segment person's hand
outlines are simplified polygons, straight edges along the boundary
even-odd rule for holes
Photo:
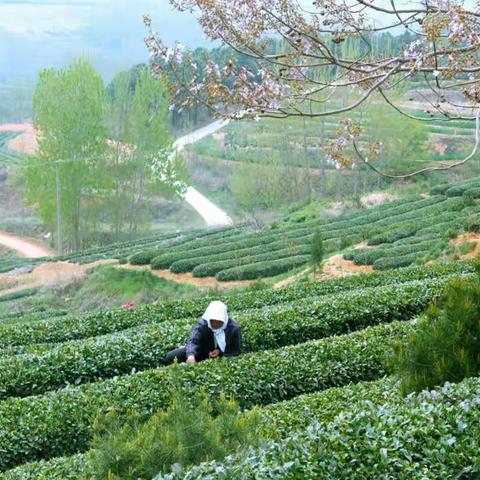
[[[193,355],[191,355],[187,357],[186,363],[189,364],[194,364],[196,363],[195,356]]]
[[[216,358],[220,355],[220,351],[219,349],[215,349],[209,353],[209,358]]]

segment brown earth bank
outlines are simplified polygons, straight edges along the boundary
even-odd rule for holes
[[[64,262],[49,262],[43,263],[35,267],[31,273],[13,274],[9,272],[0,275],[0,284],[14,283],[16,286],[6,289],[0,291],[0,297],[10,294],[37,287],[44,287],[56,288],[80,279],[84,277],[87,272],[101,265],[109,265],[118,263],[118,260],[111,259],[109,260],[100,260],[87,264],[82,265],[74,263]]]
[[[308,275],[309,279],[318,281],[344,277],[361,273],[373,273],[374,271],[373,266],[363,265],[356,265],[354,262],[343,259],[343,254],[338,254],[330,257],[325,261],[321,274],[313,275],[311,267],[309,267],[302,271],[294,275],[274,284],[273,288],[278,289],[293,283],[303,276]],[[367,245],[365,241],[354,246],[355,249],[368,248],[372,248]]]
[[[370,265],[357,265],[352,261],[344,259],[342,253],[329,258],[325,264],[321,275],[316,275],[315,280],[321,280],[333,278],[338,278],[363,273],[373,273],[375,269]]]
[[[31,123],[24,123],[20,124],[6,124],[0,125],[0,131],[17,132],[22,132],[20,135],[9,141],[7,145],[9,149],[20,153],[31,154],[36,154],[38,147],[37,134]]]
[[[480,233],[470,232],[458,236],[450,241],[451,245],[456,247],[464,243],[476,243],[472,251],[460,256],[460,259],[468,259],[477,257],[480,253]]]

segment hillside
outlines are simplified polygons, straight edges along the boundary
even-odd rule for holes
[[[241,326],[244,337],[244,353],[237,359],[216,363],[211,361],[175,372],[175,383],[185,394],[202,385],[213,400],[220,392],[234,395],[247,417],[254,406],[259,416],[258,433],[264,440],[267,450],[253,450],[246,457],[241,452],[226,463],[206,464],[159,478],[203,478],[219,467],[232,478],[256,478],[258,464],[270,471],[264,455],[268,451],[277,464],[277,442],[284,446],[285,458],[294,459],[299,453],[289,445],[308,435],[298,468],[334,468],[316,460],[312,448],[317,440],[333,451],[340,451],[333,438],[342,421],[353,428],[362,428],[374,421],[371,439],[382,439],[393,460],[390,472],[413,471],[414,475],[428,467],[433,479],[459,466],[477,447],[475,429],[459,431],[450,421],[450,414],[469,422],[479,413],[462,411],[462,404],[480,393],[477,378],[444,387],[438,398],[418,394],[403,400],[388,357],[397,341],[403,341],[416,329],[417,319],[455,278],[474,279],[475,264],[471,260],[441,263],[448,255],[461,254],[451,246],[474,240],[478,226],[477,178],[464,183],[439,185],[427,195],[413,195],[331,218],[311,218],[298,212],[260,231],[249,225],[167,234],[70,255],[34,260],[52,266],[73,261],[85,266],[112,259],[165,268],[170,265],[171,272],[191,272],[199,279],[203,271],[226,280],[270,275],[274,279],[297,265],[301,271],[309,261],[311,234],[320,228],[328,255],[325,270],[342,255],[359,264],[373,265],[379,272],[315,281],[301,280],[277,289],[252,287],[232,292],[208,292],[168,287],[173,298],[104,311],[95,304],[96,290],[102,290],[102,282],[113,282],[115,270],[96,270],[78,298],[91,296],[90,307],[96,311],[73,311],[74,305],[26,301],[39,293],[31,288],[3,298],[0,313],[0,465],[2,480],[47,478],[85,480],[91,478],[93,466],[88,451],[93,432],[93,418],[113,408],[125,413],[130,407],[144,417],[168,405],[168,391],[172,367],[163,366],[163,358],[170,349],[185,342],[193,325],[211,300],[222,298]],[[455,435],[460,459],[446,466],[425,450],[424,442],[413,438],[415,428],[424,428],[430,420],[424,408],[438,412],[438,434],[430,434],[446,442]],[[414,465],[392,447],[398,441],[408,442],[407,453],[422,459]],[[114,281],[133,295],[136,278],[130,274]],[[349,455],[353,461],[364,452],[377,451],[368,443]],[[377,472],[377,462],[362,459],[366,472]],[[141,283],[145,301],[153,301],[155,289],[146,295],[147,283]],[[348,462],[339,458],[336,470],[348,472]],[[395,412],[395,421],[384,421],[385,411]],[[345,438],[348,446],[357,437],[352,429]],[[11,258],[9,266],[28,261]],[[404,422],[412,425],[411,430],[397,427]],[[286,466],[275,478],[285,478]],[[436,258],[435,264],[423,265],[430,258]]]
[[[188,163],[190,173],[198,188],[224,205],[240,220],[253,213],[268,221],[272,214],[280,214],[283,208],[311,197],[353,203],[363,196],[377,190],[386,190],[391,193],[422,192],[422,184],[433,185],[442,181],[457,181],[479,174],[478,167],[472,164],[463,170],[424,176],[407,182],[392,182],[375,174],[363,165],[339,170],[325,154],[325,142],[336,138],[345,115],[333,115],[326,118],[290,118],[283,120],[281,129],[277,121],[269,118],[230,123],[221,130],[188,147]],[[404,101],[405,111],[415,117],[424,118],[424,122],[411,121],[407,118],[399,119],[392,110],[373,100],[371,105],[358,111],[349,112],[348,117],[363,123],[368,119],[359,140],[362,145],[377,139],[388,138],[389,144],[376,166],[390,173],[399,173],[455,160],[461,158],[474,134],[474,124],[463,121],[444,121],[425,112],[429,105],[425,102]],[[324,107],[332,109],[340,107],[342,103],[331,101]],[[411,94],[419,97],[427,92],[420,90]]]
[[[442,190],[437,189],[428,196],[415,195],[386,203],[380,206],[344,214],[332,219],[309,220],[296,224],[273,226],[254,232],[235,232],[227,230],[204,241],[193,240],[169,247],[167,251],[157,250],[141,252],[130,258],[132,264],[150,264],[152,269],[168,269],[175,273],[192,272],[193,277],[206,277],[215,276],[219,281],[246,280],[275,276],[308,263],[310,259],[311,241],[314,232],[318,230],[322,236],[326,253],[333,254],[360,244],[369,248],[357,248],[343,256],[361,265],[372,265],[378,270],[410,265],[416,262],[420,263],[439,258],[448,247],[449,240],[464,232],[477,230],[480,210],[476,189],[480,184],[480,179],[476,178]]]
[[[58,267],[59,274],[67,274],[61,262],[76,263],[91,269],[98,261],[119,262],[125,268],[128,261],[134,269],[150,269],[154,275],[173,281],[207,287],[242,285],[254,280],[272,278],[272,282],[305,270],[309,265],[313,233],[320,232],[326,257],[324,268],[325,276],[339,276],[362,271],[381,270],[436,261],[446,261],[471,255],[479,241],[474,232],[479,230],[480,205],[477,199],[480,189],[480,176],[466,181],[439,185],[433,188],[429,194],[411,195],[368,208],[357,209],[334,217],[322,212],[319,206],[306,206],[304,212],[294,212],[285,218],[260,229],[249,223],[230,227],[197,229],[187,232],[174,232],[58,256],[24,259],[9,255],[0,256],[0,273],[24,266],[34,268],[46,262],[52,263],[52,272]]]
[[[268,440],[286,442],[296,431],[315,421],[335,428],[336,419],[361,409],[372,421],[388,408],[396,408],[401,404],[394,381],[381,379],[391,371],[384,356],[396,339],[402,338],[415,328],[414,318],[441,293],[454,274],[471,275],[473,263],[458,262],[447,266],[413,267],[382,273],[321,282],[305,282],[279,290],[227,295],[223,297],[243,327],[246,353],[238,359],[219,363],[206,362],[193,368],[179,369],[176,380],[185,391],[200,385],[206,386],[212,398],[221,391],[235,396],[244,409],[259,405],[262,419],[280,426],[275,429],[259,429]],[[90,468],[88,458],[78,454],[88,449],[93,416],[114,407],[122,410],[130,406],[146,415],[158,408],[165,407],[169,399],[166,392],[170,368],[161,367],[161,360],[168,349],[184,341],[193,323],[211,298],[201,298],[79,316],[66,315],[0,325],[1,364],[0,385],[0,445],[2,449],[0,468],[5,470],[27,462],[71,455],[75,456],[25,465],[1,475],[1,479],[32,478],[86,478]],[[425,396],[409,397],[396,417],[400,423],[414,417],[420,426],[428,422],[428,417],[417,414],[425,403]],[[443,418],[442,442],[455,432],[459,448],[474,448],[475,430],[458,431]],[[449,399],[467,400],[478,394],[478,383],[474,380],[447,388]],[[435,457],[424,454],[413,472],[428,466],[435,475],[439,468]],[[450,407],[458,416],[462,409],[436,400],[434,404],[439,413]],[[411,456],[425,450],[419,440],[407,446]],[[372,435],[376,438],[384,427],[382,421],[373,427]],[[396,468],[407,467],[393,449],[390,454],[400,462]],[[392,425],[387,437],[400,434]],[[205,472],[211,467],[205,466],[197,472]]]
[[[418,2],[258,0],[140,0],[0,0],[0,66],[0,112],[0,480],[480,480],[480,0]]]

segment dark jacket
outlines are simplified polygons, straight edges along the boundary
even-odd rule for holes
[[[197,360],[201,359],[208,358],[209,353],[215,349],[214,335],[206,320],[201,319],[193,329],[190,337],[186,345],[186,356],[194,355]],[[240,326],[231,318],[229,318],[225,330],[226,345],[225,352],[221,352],[221,356],[236,356],[240,354],[243,347],[243,344]]]

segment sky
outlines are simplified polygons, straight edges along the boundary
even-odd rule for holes
[[[107,82],[119,71],[148,60],[148,54],[143,42],[146,31],[142,19],[143,14],[151,15],[154,23],[154,28],[168,44],[177,40],[191,47],[209,45],[193,15],[186,12],[177,12],[171,8],[168,0],[0,0],[0,86],[16,84],[32,84],[41,68],[66,66],[74,57],[82,56],[90,58]],[[416,5],[418,0],[395,0],[398,6]],[[389,0],[374,0],[381,6],[389,6]],[[381,15],[374,15],[377,25],[384,23]],[[307,6],[311,6],[311,0],[298,0]],[[473,4],[475,0],[466,0],[466,4]]]
[[[147,60],[148,54],[143,42],[146,31],[142,19],[143,14],[149,14],[154,22],[154,28],[168,42],[180,41],[189,46],[208,45],[204,35],[191,14],[175,12],[171,9],[168,0],[0,0],[0,84],[34,82],[38,71],[43,68],[64,66],[77,56],[85,56],[89,58],[107,81],[117,72]]]

